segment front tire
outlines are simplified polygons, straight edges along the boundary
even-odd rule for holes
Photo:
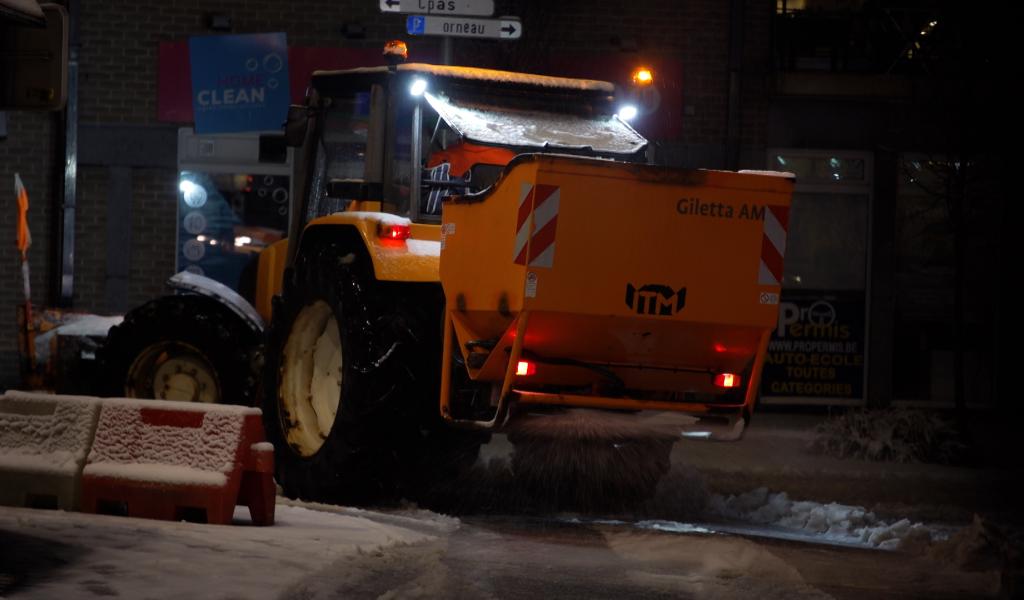
[[[128,312],[123,322],[110,330],[99,354],[101,374],[97,392],[101,395],[255,406],[259,380],[257,365],[262,355],[262,335],[243,322],[241,318],[215,300],[198,295],[185,294],[160,297]]]

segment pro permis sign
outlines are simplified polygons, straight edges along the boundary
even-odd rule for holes
[[[808,400],[826,404],[830,401],[863,401],[865,358],[865,301],[863,291],[838,291],[834,292],[782,289],[778,326],[769,343],[762,375],[761,396],[765,402],[798,404]]]
[[[280,129],[286,119],[289,101],[289,85],[286,35],[282,33],[253,34],[193,37],[189,39],[190,66],[192,86],[192,99],[196,132],[200,134],[276,130]]]
[[[460,15],[477,16],[489,16],[493,15],[495,8],[493,0],[379,0],[380,12],[388,12],[448,16]]]

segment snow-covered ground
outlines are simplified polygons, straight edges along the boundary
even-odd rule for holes
[[[934,522],[913,504],[882,510],[862,498],[879,497],[854,488],[878,488],[911,502],[911,491],[951,488],[976,481],[973,474],[959,468],[853,462],[807,454],[805,430],[754,430],[741,444],[679,444],[673,456],[673,467],[650,502],[627,515],[565,514],[535,510],[545,505],[529,489],[514,485],[505,457],[511,445],[492,442],[474,478],[456,481],[449,496],[469,502],[463,522],[421,509],[386,513],[279,500],[276,526],[264,528],[251,526],[244,511],[237,512],[235,526],[215,526],[0,507],[0,594],[16,599],[115,596],[126,598],[273,598],[311,600],[319,598],[467,598],[608,597],[791,598],[844,597],[989,597],[997,590],[1007,551],[995,544],[993,531],[983,519],[961,529]],[[789,541],[824,542],[829,546],[794,544]]]
[[[898,554],[877,549],[904,545],[865,542],[859,528],[885,533],[889,540],[908,540],[915,528],[882,524],[852,508],[789,501],[782,495],[756,491],[746,496],[720,499],[722,511],[731,511],[732,526],[651,520],[631,522],[613,519],[547,518],[484,516],[458,520],[415,508],[387,513],[279,500],[276,526],[253,527],[242,509],[236,513],[236,525],[218,526],[0,507],[0,598],[23,599],[78,598],[105,596],[125,598],[254,599],[310,600],[336,598],[532,598],[556,596],[568,598],[670,597],[719,598],[851,598],[891,592],[894,597],[991,598],[999,588],[998,564],[967,570],[920,552]],[[776,543],[770,530],[788,530],[800,541],[819,539],[842,542],[824,546]],[[829,533],[806,528],[821,513],[825,521],[850,522]],[[968,547],[974,538],[966,538],[960,545]]]
[[[457,521],[426,512],[405,518],[336,507],[309,507],[279,504],[276,524],[271,527],[250,526],[245,509],[236,512],[236,526],[214,526],[181,522],[166,522],[86,514],[0,507],[0,541],[5,547],[0,574],[25,574],[25,585],[12,591],[16,598],[75,598],[101,596],[162,599],[203,598],[262,599],[301,592],[308,578],[337,561],[373,551],[388,545],[428,540],[457,526]]]

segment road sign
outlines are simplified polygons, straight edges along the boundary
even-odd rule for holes
[[[479,19],[414,15],[407,18],[407,31],[409,35],[429,35],[459,37],[493,39],[519,39],[522,34],[522,25],[518,18],[508,17],[497,19]]]
[[[380,10],[384,12],[406,13],[449,16],[461,15],[484,16],[493,16],[495,8],[493,0],[379,0]]]

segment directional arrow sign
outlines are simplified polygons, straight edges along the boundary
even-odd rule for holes
[[[494,0],[379,0],[380,10],[384,12],[409,13],[446,16],[461,15],[484,16],[491,16],[494,12]]]
[[[414,15],[407,18],[407,32],[411,35],[428,35],[493,39],[519,39],[522,34],[522,25],[518,18],[510,17],[498,19],[478,19],[451,17],[443,17]]]

